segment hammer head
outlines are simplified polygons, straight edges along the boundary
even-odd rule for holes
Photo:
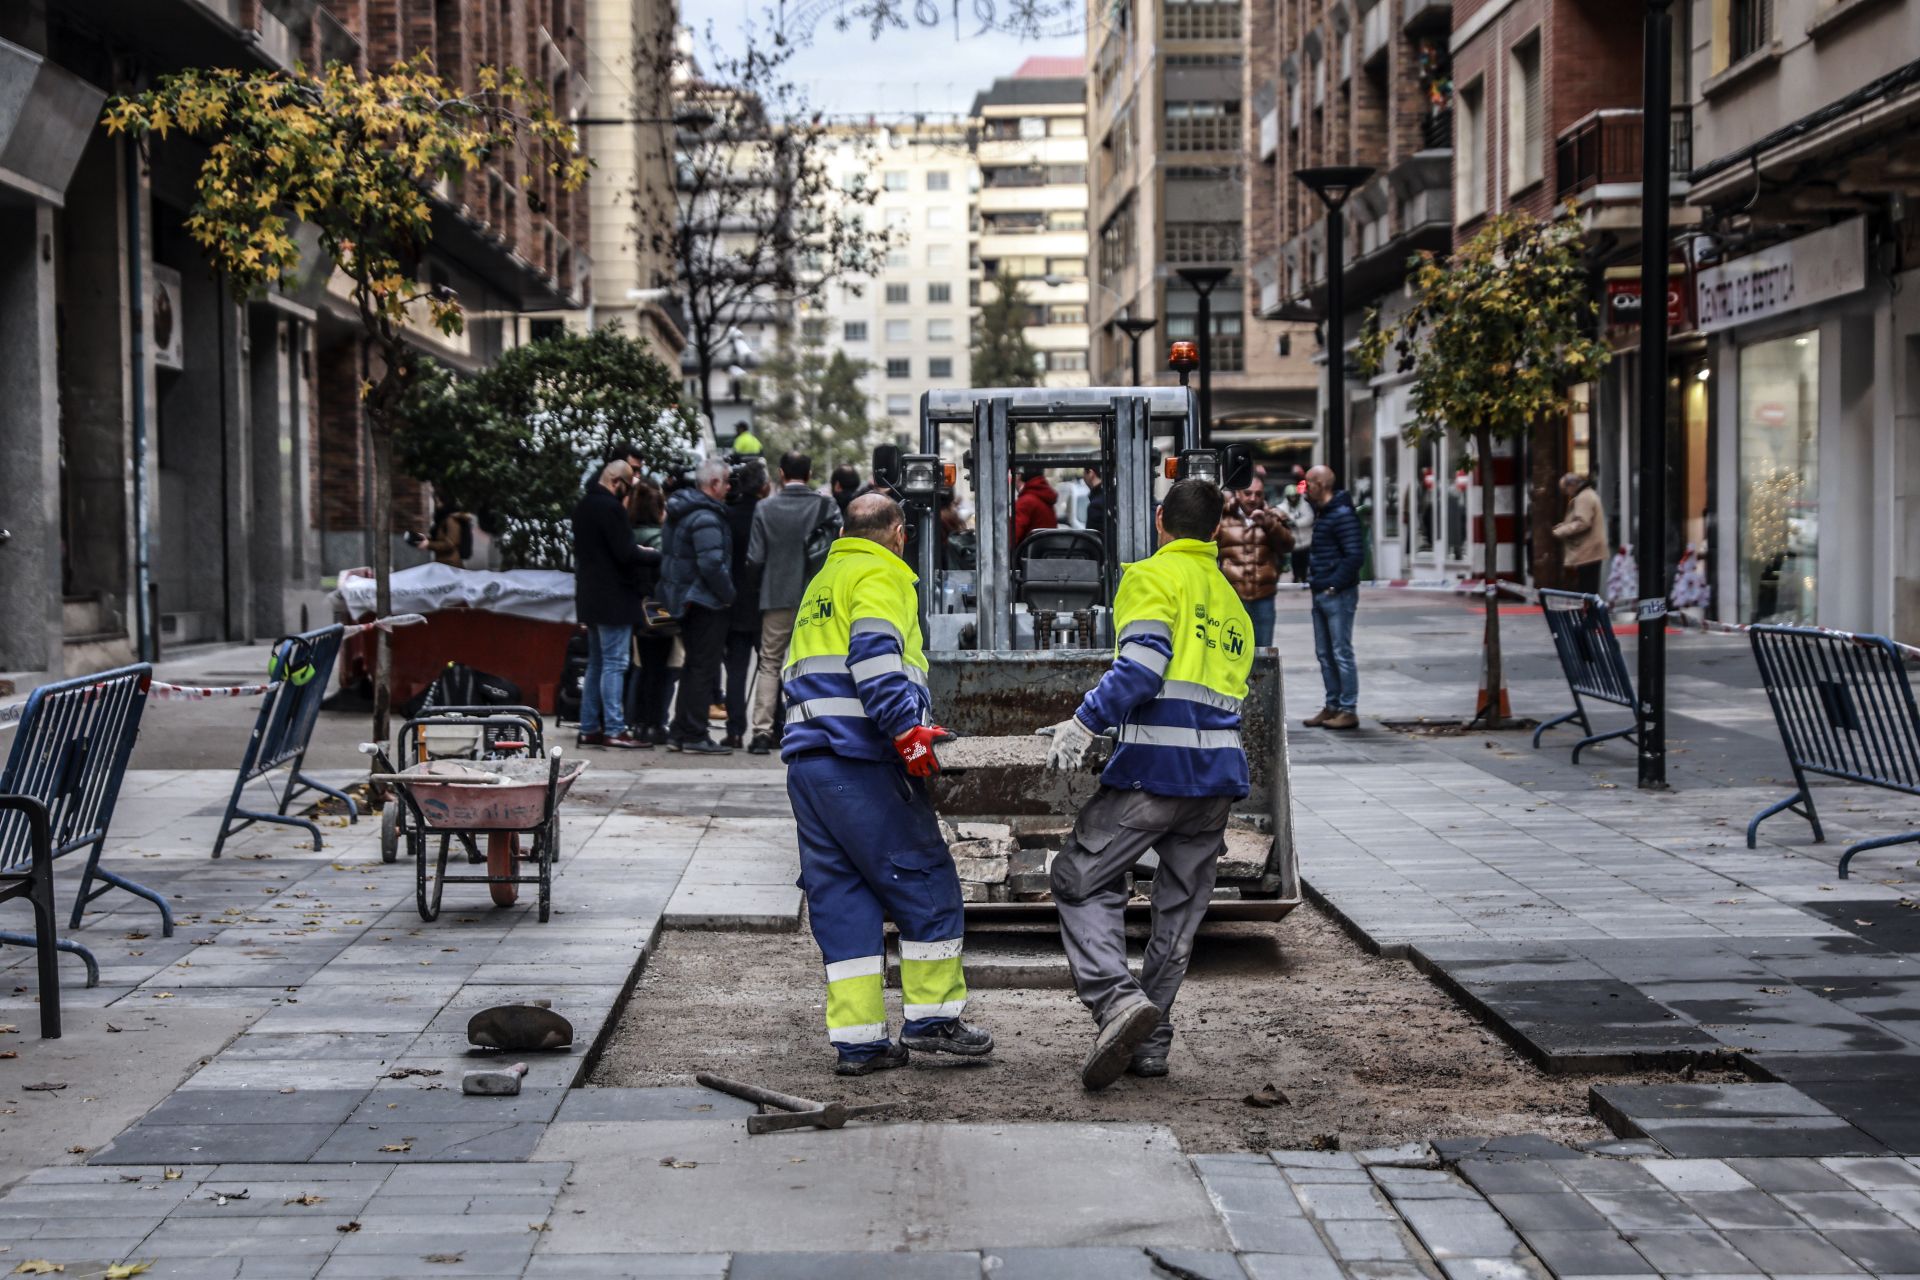
[[[463,1094],[479,1096],[515,1096],[520,1093],[522,1080],[528,1070],[527,1064],[523,1062],[506,1067],[474,1070],[464,1073],[462,1080]]]

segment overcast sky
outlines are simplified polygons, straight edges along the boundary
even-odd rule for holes
[[[890,30],[874,41],[863,24],[838,32],[829,19],[818,22],[812,42],[789,65],[790,74],[815,107],[837,114],[965,113],[975,93],[987,88],[996,77],[1010,75],[1029,55],[1085,55],[1084,35],[1030,42],[1000,33],[973,35],[957,36],[951,19],[952,3],[941,3],[949,19],[938,29],[912,25],[908,31]],[[766,12],[765,0],[682,0],[681,18],[695,33],[695,50],[702,48],[709,22],[722,41],[734,41],[747,22]],[[914,13],[913,0],[901,0],[904,13]]]

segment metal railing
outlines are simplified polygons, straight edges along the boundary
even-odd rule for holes
[[[1423,150],[1434,150],[1451,149],[1453,138],[1453,113],[1451,107],[1430,112],[1422,118],[1420,126],[1421,145]]]
[[[1594,733],[1584,704],[1587,699],[1633,708],[1635,703],[1632,681],[1625,664],[1607,603],[1598,596],[1555,590],[1542,590],[1538,594],[1554,645],[1574,700],[1574,710],[1540,724],[1532,737],[1536,750],[1545,731],[1568,721],[1577,722],[1587,735],[1573,746],[1572,762],[1577,764],[1581,750],[1593,744],[1622,737],[1637,742],[1637,724],[1604,733]]]
[[[1588,114],[1558,137],[1555,150],[1556,196],[1564,199],[1601,185],[1636,185],[1642,180],[1642,112],[1637,109],[1603,109]],[[1692,169],[1691,107],[1683,105],[1672,108],[1669,137],[1670,151],[1669,174],[1683,178]]]

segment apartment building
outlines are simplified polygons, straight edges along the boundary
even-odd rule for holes
[[[1231,0],[1120,0],[1088,6],[1092,288],[1089,297],[1094,382],[1102,385],[1132,381],[1132,342],[1116,323],[1123,318],[1156,322],[1142,343],[1142,381],[1165,384],[1177,380],[1164,364],[1168,342],[1198,338],[1200,294],[1178,274],[1181,267],[1226,267],[1233,273],[1211,294],[1212,429],[1238,430],[1259,445],[1271,466],[1312,458],[1314,370],[1298,325],[1278,323],[1262,314],[1246,273],[1248,156],[1256,134],[1248,116],[1247,13]]]
[[[919,396],[927,389],[970,385],[968,226],[976,175],[964,122],[908,121],[843,126],[834,131],[831,164],[837,186],[877,186],[877,198],[865,216],[884,224],[891,236],[883,268],[876,276],[848,278],[831,286],[822,302],[803,309],[799,319],[801,339],[843,352],[866,367],[860,383],[869,400],[869,419],[895,436],[912,436],[917,430]]]
[[[0,290],[9,324],[0,359],[0,655],[0,670],[53,673],[98,669],[165,644],[278,636],[297,625],[303,604],[323,613],[322,576],[370,561],[371,495],[359,391],[368,363],[356,317],[324,272],[258,299],[239,299],[212,273],[184,225],[199,161],[186,144],[141,149],[97,126],[105,97],[190,65],[277,70],[335,60],[382,67],[422,49],[433,53],[442,75],[464,84],[482,63],[518,65],[570,107],[582,86],[579,0],[505,11],[475,0],[329,0],[303,5],[187,0],[18,0],[0,8],[0,82],[19,88],[0,99]],[[456,292],[473,319],[457,338],[417,330],[419,348],[457,367],[475,368],[513,340],[522,313],[581,306],[587,293],[587,201],[535,172],[523,188],[515,156],[505,156],[435,197],[435,239],[420,265],[422,277]],[[394,528],[422,528],[431,508],[424,486],[396,479]],[[412,563],[419,553],[399,544],[394,562]]]
[[[1694,323],[1705,336],[1707,504],[1718,526],[1711,543],[1715,613],[1725,620],[1809,622],[1920,641],[1920,267],[1920,224],[1911,207],[1920,189],[1920,5],[1854,0],[1693,0],[1683,32],[1691,95],[1692,159],[1688,200],[1700,213],[1700,234],[1692,238]]]
[[[975,128],[979,187],[973,224],[972,255],[979,268],[975,297],[999,274],[1018,280],[1032,310],[1024,334],[1038,357],[1039,386],[1082,387],[1089,383],[1089,283],[1087,93],[1084,59],[1069,57],[1033,57],[974,98],[970,113]]]

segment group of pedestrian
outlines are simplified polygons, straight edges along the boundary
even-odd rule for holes
[[[817,567],[840,524],[845,477],[836,472],[832,498],[811,489],[811,458],[796,450],[780,459],[782,487],[775,492],[762,456],[737,451],[735,461],[708,457],[664,489],[642,474],[638,449],[619,447],[595,475],[573,516],[577,619],[587,631],[588,651],[581,701],[579,745],[722,755],[742,747],[761,755],[773,750],[778,730],[777,684],[795,609],[808,576],[810,547]],[[727,722],[723,738],[715,740],[710,726],[716,718]],[[760,687],[750,706],[747,690],[758,671]]]

